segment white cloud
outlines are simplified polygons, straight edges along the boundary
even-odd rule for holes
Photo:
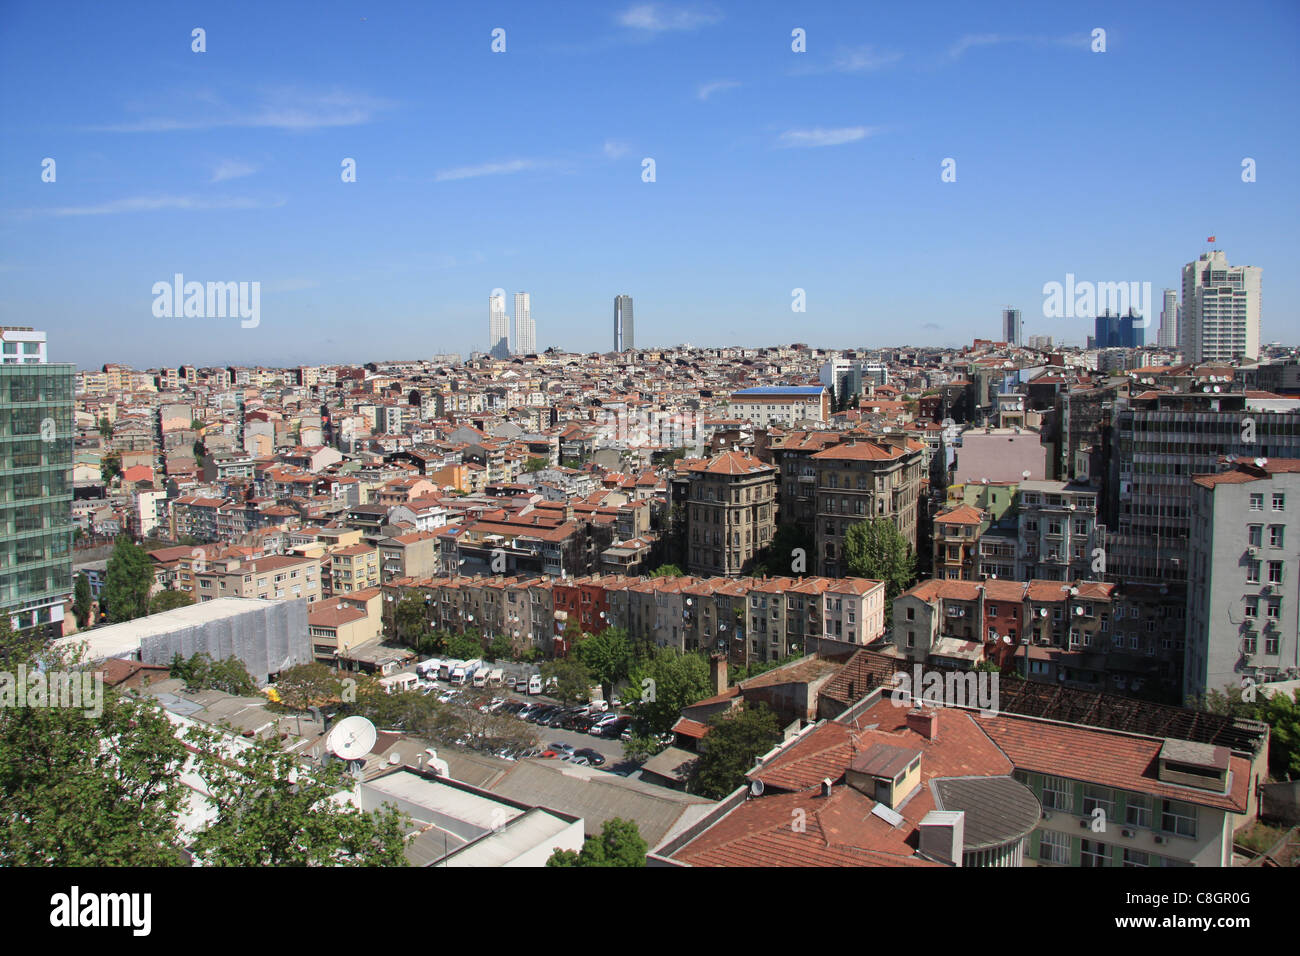
[[[534,168],[538,165],[535,161],[526,159],[518,159],[510,161],[458,167],[439,171],[435,175],[434,179],[439,182],[475,178],[483,176],[510,174]]]
[[[217,128],[270,128],[291,131],[360,125],[370,122],[378,113],[392,106],[388,101],[362,95],[333,91],[327,93],[305,94],[299,91],[278,91],[264,97],[262,102],[250,108],[238,109],[219,102],[209,93],[196,94],[193,98],[196,103],[206,104],[203,108],[194,110],[192,115],[160,116],[113,125],[91,127],[92,131],[111,132],[164,132],[201,130]]]
[[[736,88],[741,86],[740,82],[733,80],[720,80],[702,84],[697,88],[697,97],[702,101],[706,100],[714,93]]]
[[[617,22],[622,26],[654,33],[673,31],[691,31],[721,20],[721,15],[712,10],[697,8],[671,7],[656,3],[646,3],[632,6],[618,15]]]
[[[1086,34],[1053,37],[1045,36],[1018,36],[991,33],[987,34],[968,34],[963,36],[949,48],[948,54],[951,59],[957,59],[970,49],[1014,43],[1036,46],[1064,46],[1088,48],[1090,43],[1090,37]]]
[[[839,145],[859,141],[876,132],[874,128],[858,126],[857,127],[794,129],[782,133],[780,138],[782,147],[809,148]]]
[[[135,197],[110,201],[96,205],[75,207],[61,207],[34,212],[57,216],[107,215],[113,214],[167,210],[194,211],[248,209],[266,208],[283,205],[283,200],[270,203],[252,199],[238,198],[212,200],[180,196],[166,197]]]
[[[215,183],[250,175],[257,171],[257,167],[250,164],[235,160],[223,160],[215,166],[210,182]]]
[[[606,140],[603,146],[603,152],[606,157],[610,159],[618,159],[628,154],[631,148],[627,143],[614,140]]]
[[[839,72],[864,72],[882,69],[899,61],[902,57],[901,53],[889,51],[882,51],[870,46],[864,46],[836,53],[832,69]]]

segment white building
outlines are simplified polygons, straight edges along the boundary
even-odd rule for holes
[[[0,326],[0,360],[5,364],[47,364],[46,333],[27,327],[10,327]]]
[[[1163,292],[1163,306],[1160,325],[1157,338],[1157,345],[1161,348],[1175,349],[1179,347],[1180,341],[1180,308],[1177,298],[1176,290],[1166,288]]]
[[[1195,363],[1259,358],[1260,339],[1261,281],[1262,268],[1254,266],[1230,267],[1223,252],[1216,250],[1201,255],[1197,261],[1187,264],[1183,270],[1182,350],[1186,361]]]
[[[489,352],[493,357],[502,358],[509,356],[509,327],[505,309],[505,300],[504,295],[492,295],[489,299]]]
[[[515,346],[513,352],[521,355],[536,354],[536,331],[535,322],[531,319],[530,298],[529,293],[517,292],[514,297]]]

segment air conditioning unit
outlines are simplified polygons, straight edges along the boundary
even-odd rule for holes
[[[1249,546],[1248,549],[1248,555],[1251,557],[1257,557],[1260,551],[1259,547],[1255,546]]]
[[[1159,835],[1155,835],[1153,838],[1154,843],[1161,845],[1165,844],[1167,842],[1167,838],[1163,836]]]
[[[1130,838],[1134,837],[1134,831],[1130,829],[1124,829],[1120,831],[1123,837]]]

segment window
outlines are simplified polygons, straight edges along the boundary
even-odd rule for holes
[[[1125,848],[1123,852],[1123,867],[1137,867],[1144,868],[1150,866],[1150,857],[1148,853],[1141,851]]]
[[[1250,511],[1263,511],[1263,497],[1262,493],[1252,493],[1250,496]]]
[[[1109,846],[1098,841],[1083,839],[1081,843],[1080,867],[1104,867],[1109,865]]]
[[[1167,832],[1194,839],[1196,835],[1197,828],[1196,807],[1190,804],[1169,800],[1162,800],[1161,829]]]
[[[1278,525],[1272,525],[1269,530],[1270,532],[1270,547],[1277,548],[1283,547],[1284,535],[1284,526]]]
[[[1071,813],[1073,804],[1073,789],[1069,781],[1064,778],[1052,776],[1044,776],[1041,801],[1044,808],[1058,810]]]
[[[1280,599],[1269,599],[1267,607],[1267,617],[1270,619],[1278,619],[1280,616]]]
[[[1284,511],[1285,497],[1283,493],[1274,493],[1272,496],[1272,511],[1279,512]]]
[[[1283,580],[1283,562],[1279,561],[1270,561],[1268,564],[1268,582],[1272,584],[1280,584]]]
[[[1060,865],[1069,865],[1070,859],[1070,846],[1069,837],[1064,834],[1048,831],[1042,831],[1040,836],[1039,853],[1039,861]]]
[[[1260,579],[1260,574],[1261,562],[1257,560],[1249,560],[1247,566],[1247,583],[1259,583]]]
[[[1249,546],[1257,547],[1262,546],[1262,537],[1263,525],[1253,524],[1248,527],[1248,542]]]
[[[1128,826],[1150,828],[1152,824],[1153,814],[1153,800],[1150,796],[1130,794],[1126,801],[1125,821]]]
[[[1083,814],[1091,818],[1099,807],[1105,815],[1104,819],[1108,821],[1112,817],[1114,810],[1114,794],[1110,789],[1086,784],[1083,789]]]
[[[1256,618],[1258,615],[1258,598],[1248,598],[1245,603],[1245,618]]]

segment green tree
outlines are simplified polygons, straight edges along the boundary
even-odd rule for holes
[[[453,634],[448,637],[446,645],[447,653],[452,659],[469,660],[481,658],[484,652],[482,637],[476,629],[470,629],[462,633]]]
[[[120,453],[115,452],[111,452],[101,458],[101,480],[104,485],[109,485],[116,478],[122,474]]]
[[[669,732],[678,719],[683,708],[709,696],[712,690],[708,663],[703,655],[696,653],[679,653],[675,648],[655,648],[651,655],[636,663],[629,672],[629,687],[623,696],[632,717],[634,733],[651,736]]]
[[[886,586],[886,620],[892,620],[892,601],[910,586],[915,577],[915,556],[908,543],[891,520],[885,517],[858,522],[850,526],[845,537],[844,550],[848,573],[853,576],[883,581]]]
[[[548,467],[549,463],[545,457],[531,457],[525,462],[524,471],[530,474],[543,470]]]
[[[111,438],[112,432],[112,425],[107,417],[101,417],[98,424],[98,430],[102,438],[106,439]]]
[[[693,765],[688,785],[688,791],[721,800],[744,783],[746,773],[754,766],[756,759],[780,741],[781,737],[776,715],[763,703],[749,704],[714,717],[709,731],[699,743],[699,757]]]
[[[240,659],[232,655],[221,661],[214,661],[206,652],[198,652],[186,660],[178,653],[174,656],[170,665],[170,677],[185,680],[187,690],[195,691],[209,689],[214,689],[237,696],[254,696],[257,692],[257,684]]]
[[[648,848],[634,821],[615,817],[606,821],[599,836],[586,838],[580,852],[556,849],[547,862],[547,867],[644,867]]]
[[[398,641],[408,646],[418,647],[422,638],[429,629],[428,616],[428,607],[419,594],[413,592],[408,594],[397,603],[394,610],[394,624]]]
[[[178,819],[189,791],[178,774],[187,754],[162,710],[150,703],[104,687],[100,714],[89,708],[0,706],[0,792],[5,798],[0,817],[0,866],[182,866]],[[73,661],[48,658],[43,662],[50,670],[71,668]],[[0,614],[0,631],[8,627],[8,618]],[[30,667],[37,658],[24,654],[23,660]]]
[[[485,656],[486,660],[493,662],[510,658],[513,650],[510,639],[504,634],[497,634],[489,641]]]
[[[73,612],[78,628],[85,628],[89,620],[93,602],[90,583],[86,574],[82,573],[77,575],[74,587],[74,593]]]
[[[1290,695],[1278,690],[1263,701],[1259,709],[1259,718],[1270,724],[1269,758],[1270,772],[1279,779],[1300,779],[1300,689]]]
[[[331,799],[336,793],[355,786],[341,763],[332,763],[323,768],[308,767],[267,740],[257,739],[246,746],[232,747],[227,736],[211,728],[196,726],[186,736],[196,752],[195,771],[203,781],[217,816],[195,839],[192,852],[207,866],[405,866],[403,818],[393,807],[371,813]]]
[[[109,620],[115,623],[134,619],[146,615],[149,611],[149,593],[154,582],[154,573],[148,554],[133,543],[126,535],[119,537],[107,564],[105,582],[101,600],[101,608],[106,604]]]
[[[604,699],[610,700],[613,686],[626,678],[633,661],[633,648],[625,630],[614,626],[579,642],[576,647],[577,656],[601,685]]]
[[[566,704],[587,700],[589,696],[593,678],[589,669],[577,656],[544,662],[539,670],[545,683],[553,677],[557,683],[550,690],[550,694]]]
[[[338,699],[341,688],[340,681],[329,667],[319,662],[309,662],[292,667],[280,673],[275,683],[275,689],[285,707],[300,711]]]
[[[148,611],[150,615],[194,604],[194,597],[187,592],[171,589],[165,589],[155,594],[150,600]]]
[[[668,578],[684,576],[685,572],[677,564],[662,564],[659,568],[650,573],[649,577],[654,578]]]

